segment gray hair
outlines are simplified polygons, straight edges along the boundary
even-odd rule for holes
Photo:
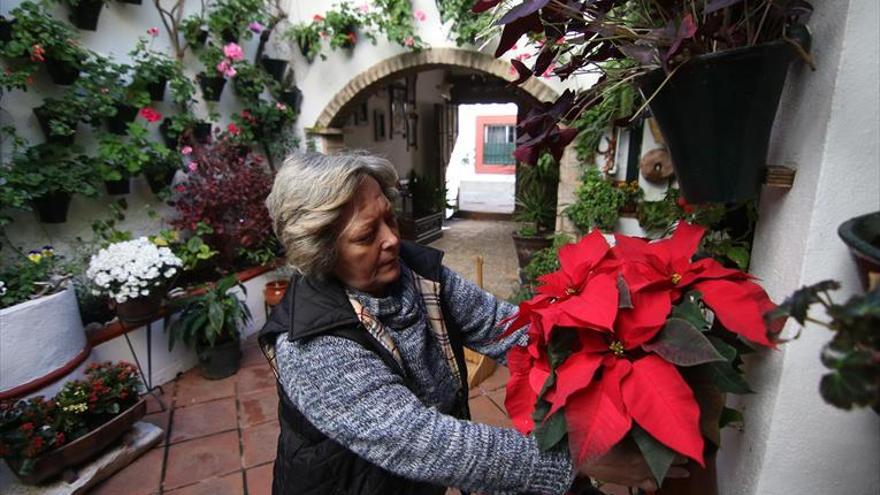
[[[277,236],[285,250],[288,265],[297,272],[303,275],[323,278],[331,273],[336,262],[336,238],[342,226],[336,225],[346,205],[351,201],[364,178],[371,177],[377,181],[388,199],[393,202],[398,194],[396,187],[398,179],[397,171],[387,159],[361,151],[326,154],[314,152],[296,153],[286,158],[275,178],[273,186],[266,203]]]

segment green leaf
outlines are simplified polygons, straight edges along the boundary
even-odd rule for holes
[[[699,303],[702,297],[699,292],[695,291],[686,294],[683,298],[682,302],[673,307],[671,316],[685,320],[695,327],[701,330],[708,328],[708,323],[705,318],[701,307]]]
[[[750,257],[749,251],[744,246],[731,246],[724,254],[735,263],[740,270],[747,270],[749,265]]]
[[[675,458],[675,452],[670,449],[655,439],[636,423],[633,423],[631,434],[643,455],[659,487],[664,479]]]
[[[725,406],[722,410],[719,420],[719,428],[723,428],[729,425],[734,424],[742,424],[744,420],[742,412],[738,410],[726,407]]]
[[[728,344],[718,337],[711,335],[707,338],[715,348],[718,353],[725,358],[725,360],[732,363],[736,357],[738,353],[736,348]]]
[[[824,400],[837,407],[848,410],[855,404],[862,406],[876,404],[878,399],[878,387],[876,381],[871,379],[867,373],[836,371],[823,376],[820,382],[820,392]]]
[[[699,329],[686,320],[678,318],[670,318],[656,338],[650,342],[642,345],[643,350],[654,352],[666,360],[679,366],[692,366],[719,361],[726,361],[725,357],[721,355]]]
[[[536,423],[535,432],[535,436],[540,450],[545,452],[551,449],[563,441],[567,433],[567,425],[563,410],[558,410],[551,416],[542,423]]]
[[[722,392],[740,394],[747,394],[753,392],[743,377],[741,373],[734,368],[731,363],[725,362],[713,362],[700,366],[705,366],[707,371],[710,375],[714,384]]]

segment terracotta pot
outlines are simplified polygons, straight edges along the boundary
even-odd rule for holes
[[[23,483],[31,485],[40,483],[62,472],[65,468],[83,463],[98,455],[131,428],[133,424],[144,416],[146,412],[146,402],[143,398],[138,402],[97,428],[69,443],[39,456],[28,474],[19,474],[20,463],[7,461],[11,469]]]
[[[287,280],[275,280],[265,284],[264,293],[265,302],[269,306],[274,306],[280,303],[288,287],[289,283]]]
[[[123,303],[117,303],[116,308],[116,313],[121,322],[131,326],[143,324],[151,320],[157,315],[163,301],[164,290],[153,288],[150,295],[130,300]]]

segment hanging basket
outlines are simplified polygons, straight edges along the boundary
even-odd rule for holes
[[[146,87],[152,101],[164,101],[164,95],[167,84],[167,79],[164,78],[157,81],[148,83]]]
[[[108,195],[125,195],[130,194],[131,184],[130,178],[122,178],[124,179],[117,180],[105,181],[105,185]]]
[[[12,30],[16,19],[8,19],[4,16],[0,16],[0,42],[6,43],[12,40]]]
[[[53,82],[58,85],[71,85],[78,79],[80,72],[78,67],[74,64],[68,61],[55,59],[48,55],[45,60],[46,69]]]
[[[67,444],[52,450],[36,458],[33,466],[28,474],[20,474],[21,463],[7,459],[7,463],[18,479],[23,483],[29,485],[39,484],[59,474],[69,467],[81,464],[97,456],[116,441],[146,414],[146,403],[145,399],[139,399],[136,403],[97,428]]]
[[[70,5],[71,11],[69,18],[72,24],[81,29],[85,30],[96,31],[99,17],[104,4],[104,0],[79,0],[75,7]]]
[[[193,128],[192,132],[194,137],[196,141],[202,144],[206,144],[210,141],[212,133],[213,128],[211,123],[207,122],[197,122]]]
[[[34,114],[43,133],[46,138],[47,142],[67,146],[73,145],[75,140],[76,134],[75,130],[70,134],[63,135],[59,134],[52,134],[51,129],[50,122],[52,119],[50,112],[44,105],[33,109]],[[75,129],[75,122],[72,127]]]
[[[842,223],[838,229],[838,235],[848,247],[858,266],[860,280],[864,290],[871,290],[872,282],[880,284],[880,211],[856,217]]]
[[[115,116],[107,117],[106,122],[107,127],[110,132],[117,135],[123,135],[127,134],[127,125],[135,120],[137,117],[139,109],[133,106],[125,104],[115,104],[116,112]]]
[[[788,68],[796,53],[793,47],[784,40],[762,45],[737,49],[694,57],[679,68],[658,92],[668,75],[660,69],[651,72],[638,81],[641,91],[646,99],[657,93],[650,102],[650,108],[668,145],[683,197],[690,203],[729,203],[752,199],[758,197],[765,172],[769,139]]]
[[[72,197],[71,194],[61,191],[54,191],[32,200],[33,206],[38,215],[40,222],[45,223],[54,224],[65,223],[67,219],[67,215]]]
[[[161,173],[158,174],[154,173],[146,173],[145,175],[150,189],[153,194],[158,194],[163,190],[172,184],[174,178],[176,173],[176,169],[169,169]]]
[[[204,99],[208,101],[219,101],[221,97],[223,89],[226,83],[226,79],[222,76],[212,77],[208,77],[203,73],[199,73],[197,77]]]
[[[280,83],[283,79],[288,65],[287,61],[282,59],[270,58],[264,55],[261,59],[261,64],[265,71],[275,80]]]
[[[117,303],[115,309],[120,321],[129,326],[137,326],[151,321],[157,316],[163,300],[164,290],[153,287],[151,291],[150,295],[129,300],[123,303]]]
[[[290,107],[295,114],[298,114],[302,103],[303,96],[301,91],[298,87],[294,87],[283,91],[279,94],[278,100]]]

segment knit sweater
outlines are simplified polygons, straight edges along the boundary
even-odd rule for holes
[[[568,489],[575,477],[571,459],[566,452],[540,452],[533,436],[522,435],[514,429],[502,428],[457,419],[444,413],[452,410],[459,384],[455,381],[429,328],[424,306],[410,270],[401,262],[401,277],[381,299],[349,289],[349,293],[387,327],[400,352],[406,372],[417,389],[412,391],[405,386],[401,377],[388,368],[377,354],[348,339],[334,336],[319,336],[308,340],[291,342],[282,334],[276,341],[276,356],[282,387],[295,406],[317,429],[367,460],[401,476],[440,485],[487,493],[519,492],[562,494]],[[466,346],[504,363],[505,353],[512,344],[525,344],[526,335],[521,331],[500,340],[500,320],[514,312],[515,307],[488,294],[443,266],[441,296],[449,313],[443,316],[459,327]]]

